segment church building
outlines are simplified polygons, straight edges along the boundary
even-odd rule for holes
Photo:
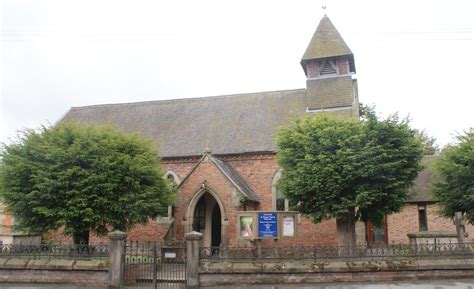
[[[239,239],[238,212],[249,211],[289,211],[288,201],[276,190],[276,184],[281,175],[276,159],[275,131],[280,127],[289,125],[292,120],[307,115],[326,112],[349,118],[359,118],[359,103],[357,81],[353,76],[356,71],[354,55],[329,18],[323,16],[301,59],[302,71],[306,78],[306,88],[299,89],[197,98],[72,107],[59,122],[74,122],[110,125],[125,133],[136,133],[153,141],[161,156],[161,165],[166,173],[165,177],[178,184],[176,203],[169,207],[167,216],[162,216],[146,225],[138,225],[128,232],[128,240],[155,241],[166,239],[182,240],[185,234],[193,230],[203,233],[203,246],[238,246],[247,241]],[[335,220],[327,220],[317,224],[297,214],[297,237],[278,240],[278,245],[333,245],[337,243]],[[365,224],[358,224],[358,241],[371,241],[366,238],[377,238],[383,242],[390,242],[390,229],[366,228]],[[401,232],[399,241],[409,242]],[[52,236],[59,240],[59,233]]]
[[[185,99],[154,101],[134,103],[98,105],[72,108],[60,122],[75,122],[111,125],[126,133],[139,133],[142,137],[154,140],[162,158],[161,163],[167,178],[177,183],[178,187],[177,203],[169,210],[168,216],[151,221],[148,226],[138,226],[129,233],[129,239],[146,241],[169,237],[182,239],[185,233],[195,230],[203,232],[204,246],[238,245],[236,218],[238,211],[288,211],[288,203],[277,190],[275,185],[281,173],[276,161],[275,131],[278,127],[289,125],[291,121],[305,115],[326,111],[346,117],[359,118],[359,104],[357,92],[357,80],[352,77],[355,72],[354,55],[329,18],[325,15],[321,20],[301,60],[302,69],[306,78],[306,88],[300,89]],[[320,224],[315,224],[301,216],[298,220],[298,237],[284,242],[299,244],[334,244],[336,240],[336,221],[326,221]]]

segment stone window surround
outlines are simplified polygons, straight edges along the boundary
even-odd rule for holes
[[[173,178],[173,180],[177,186],[181,183],[181,181],[179,177],[176,173],[171,170],[169,170],[164,174],[163,178],[167,180],[169,180],[169,177],[172,176]],[[167,216],[165,217],[159,217],[159,221],[163,219],[165,220],[169,220],[173,218],[173,205],[169,205],[168,208]]]
[[[427,208],[427,204],[423,203],[421,203],[417,205],[418,219],[418,227],[420,232],[424,231],[428,231],[428,223]]]
[[[282,173],[282,169],[280,169],[274,173],[272,180],[272,185],[271,189],[272,193],[272,210],[277,211],[277,201],[278,193],[276,185],[278,181],[281,177]],[[285,206],[284,211],[289,211],[289,201],[286,197],[284,201],[285,205],[283,206]]]

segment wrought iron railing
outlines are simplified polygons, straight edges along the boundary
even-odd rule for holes
[[[101,260],[106,259],[109,255],[109,249],[108,244],[85,245],[69,244],[48,244],[34,245],[12,244],[0,244],[0,258],[11,258],[34,259],[92,259]]]
[[[415,258],[413,259],[446,257],[453,258],[474,258],[474,243],[456,244],[450,242],[445,244],[423,244],[411,245],[407,244],[387,245],[383,247],[372,248],[365,246],[344,247],[340,246],[311,246],[285,247],[281,246],[265,247],[206,247],[200,248],[200,260],[211,260],[229,259],[238,260],[261,259],[311,259],[315,260],[322,259],[374,259],[378,260],[404,258]]]

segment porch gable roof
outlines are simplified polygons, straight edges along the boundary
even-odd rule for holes
[[[210,152],[206,151],[196,165],[192,169],[184,178],[178,186],[178,190],[200,165],[203,161],[208,160],[215,165],[218,169],[235,188],[241,193],[245,200],[252,201],[250,202],[260,203],[259,198],[255,192],[250,186],[231,165],[223,160],[216,157],[212,156]]]

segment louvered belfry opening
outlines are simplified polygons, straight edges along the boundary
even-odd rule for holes
[[[337,74],[337,72],[335,68],[335,61],[331,60],[332,61],[323,61],[320,66],[320,75],[324,75]]]

